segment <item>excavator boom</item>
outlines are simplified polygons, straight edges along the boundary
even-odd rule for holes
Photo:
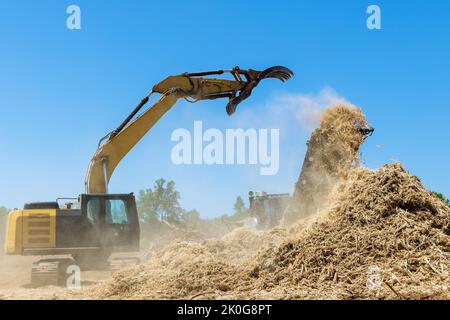
[[[22,210],[13,210],[8,215],[5,248],[5,252],[10,255],[45,256],[32,264],[31,281],[32,286],[57,285],[66,285],[68,276],[67,271],[68,266],[78,265],[81,270],[117,269],[139,263],[139,255],[122,255],[139,252],[140,232],[139,218],[134,194],[108,194],[108,183],[116,167],[125,156],[179,99],[183,98],[191,102],[209,99],[229,98],[226,111],[230,116],[239,104],[248,97],[261,80],[267,78],[276,78],[282,81],[288,80],[293,74],[289,69],[282,67],[273,67],[261,72],[253,70],[242,70],[237,67],[231,70],[221,70],[197,73],[188,73],[169,77],[154,86],[149,94],[145,97],[116,129],[101,139],[97,150],[91,160],[88,169],[85,182],[86,193],[80,195],[74,203],[66,203],[65,207],[58,202],[42,202],[26,204]],[[148,102],[151,94],[160,94],[159,98],[148,110],[141,110]],[[213,75],[221,75],[227,72],[233,76],[232,80],[209,78]],[[120,256],[112,256],[113,252]]]
[[[284,82],[293,76],[293,72],[285,67],[277,66],[262,71],[244,70],[236,67],[231,70],[222,70],[194,73],[186,73],[174,76],[170,76],[153,87],[151,93],[147,95],[117,129],[113,131],[100,141],[98,149],[91,160],[88,169],[85,181],[86,194],[102,194],[108,192],[108,183],[116,167],[125,156],[159,120],[163,115],[175,105],[178,99],[183,98],[190,102],[212,99],[225,98],[229,99],[226,109],[228,115],[232,115],[235,111],[238,104],[250,96],[253,90],[261,80],[268,78],[275,78]],[[136,115],[149,100],[152,93],[161,93],[160,98],[149,108],[136,118]],[[233,80],[210,78],[205,76],[220,75],[228,73],[234,76]]]

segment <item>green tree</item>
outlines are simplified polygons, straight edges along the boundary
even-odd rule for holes
[[[155,182],[153,189],[140,190],[137,205],[139,214],[141,219],[145,224],[156,220],[175,221],[180,220],[183,210],[179,204],[179,200],[180,196],[178,191],[175,190],[175,183],[172,181],[167,182],[162,177]]]
[[[199,212],[195,209],[191,210],[188,211],[184,210],[181,217],[183,221],[189,222],[198,221],[200,220],[200,216]]]
[[[448,204],[450,208],[450,200],[446,198],[443,194],[437,192],[433,192],[434,195],[438,198],[442,200]]]
[[[248,211],[246,207],[245,206],[243,199],[239,196],[238,196],[233,207],[234,211],[233,217],[236,219],[238,219],[242,218],[247,215]]]
[[[239,195],[236,199],[235,203],[233,209],[234,207],[234,214],[237,215],[242,215],[245,209],[245,205],[243,200]]]

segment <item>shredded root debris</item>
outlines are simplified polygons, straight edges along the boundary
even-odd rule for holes
[[[263,231],[240,228],[219,239],[206,240],[202,242],[176,242],[155,252],[145,264],[115,274],[113,279],[95,287],[88,293],[92,298],[111,299],[446,299],[450,298],[450,209],[444,202],[425,189],[418,178],[409,174],[399,163],[389,164],[377,170],[371,170],[355,165],[356,156],[363,139],[354,132],[355,121],[366,122],[361,110],[340,105],[324,113],[321,126],[313,135],[313,157],[322,159],[314,164],[312,172],[333,181],[333,187],[326,188],[326,205],[321,206],[319,213],[297,221],[294,225]]]

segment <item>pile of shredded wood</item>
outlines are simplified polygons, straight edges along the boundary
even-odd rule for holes
[[[307,144],[308,148],[299,178],[295,188],[292,203],[285,214],[285,223],[291,224],[299,219],[315,214],[326,206],[327,199],[333,188],[347,176],[351,168],[357,164],[357,153],[365,138],[359,129],[368,127],[367,120],[361,109],[345,104],[337,104],[323,111],[320,127],[315,130]]]
[[[399,164],[389,164],[376,171],[353,166],[358,149],[365,138],[356,129],[367,124],[360,109],[339,105],[325,111],[320,128],[316,130],[310,142],[309,178],[320,177],[335,181],[326,191],[327,198],[321,198],[327,205],[319,213],[300,220],[293,226],[264,231],[258,231],[241,228],[219,239],[206,240],[202,242],[176,242],[155,252],[145,264],[115,274],[112,280],[97,286],[88,292],[91,298],[112,299],[254,299],[407,299],[411,298],[430,299],[450,299],[450,208],[423,187],[419,179],[411,175]]]
[[[227,291],[238,286],[241,278],[229,279],[230,274],[235,277],[241,272],[239,268],[252,257],[262,248],[267,248],[277,246],[286,238],[286,230],[280,228],[267,231],[259,231],[243,228],[239,228],[219,239],[206,240],[201,243],[179,241],[154,253],[148,262],[135,268],[122,271],[114,275],[113,280],[95,289],[93,294],[97,298],[136,298],[159,299],[187,298],[198,293],[212,285],[217,286],[219,291]]]
[[[399,164],[390,164],[376,171],[361,169],[353,170],[349,179],[337,192],[333,207],[310,228],[293,241],[287,241],[280,246],[263,252],[253,264],[251,275],[262,284],[272,283],[274,288],[296,288],[297,297],[317,298],[450,298],[449,284],[450,258],[450,210],[446,204],[424,188],[417,177],[412,176]]]
[[[315,218],[311,224],[299,224],[289,230],[278,229],[266,232],[240,230],[220,240],[194,244],[179,242],[160,252],[146,264],[116,274],[112,280],[95,288],[91,297],[116,299],[131,298],[143,299],[216,298],[232,299],[239,298],[285,299],[357,299],[450,298],[450,210],[446,204],[424,188],[417,177],[412,176],[399,164],[391,164],[375,171],[360,168],[352,170],[347,180],[333,195],[333,206]],[[261,249],[254,257],[251,253],[258,249],[258,242]]]
[[[320,126],[312,134],[310,141],[308,142],[309,146],[312,150],[310,157],[321,160],[315,162],[320,169],[330,174],[341,178],[346,177],[360,147],[364,141],[364,137],[359,130],[368,126],[366,117],[360,108],[346,104],[341,103],[332,106],[324,111],[321,118]]]

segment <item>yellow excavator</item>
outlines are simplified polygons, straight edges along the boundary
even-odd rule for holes
[[[249,97],[260,81],[267,78],[274,78],[285,82],[293,76],[293,72],[286,67],[276,66],[262,71],[240,69],[236,67],[230,70],[222,70],[194,73],[185,73],[167,78],[154,86],[149,94],[144,98],[119,127],[100,140],[98,148],[90,162],[85,180],[85,193],[74,199],[61,198],[54,202],[27,203],[22,210],[13,210],[8,214],[5,248],[6,253],[10,255],[21,255],[42,256],[32,265],[31,282],[32,286],[53,285],[64,285],[67,277],[66,271],[69,265],[78,265],[83,270],[114,268],[118,265],[109,258],[113,252],[134,253],[139,251],[140,232],[138,215],[134,194],[108,194],[108,183],[116,167],[125,156],[172,106],[181,98],[191,102],[210,99],[229,98],[226,108],[227,115],[232,115],[240,103]],[[149,100],[151,95],[157,93],[161,95],[157,101],[146,110],[138,114]],[[232,79],[217,79],[209,76],[231,74]],[[124,262],[119,259],[119,265]]]

